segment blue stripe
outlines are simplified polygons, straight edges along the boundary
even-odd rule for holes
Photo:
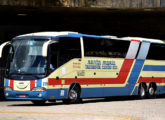
[[[80,38],[81,37],[85,37],[98,38],[111,39],[111,37],[107,36],[101,36],[93,35],[83,34],[77,33],[79,34],[74,33],[70,33],[66,36],[69,37],[75,37]]]
[[[136,86],[132,94],[133,95],[138,95],[138,86]]]
[[[9,79],[5,78],[5,87],[9,86]]]
[[[83,36],[83,34],[77,33],[68,33],[67,35],[63,35],[53,36],[51,37],[58,37],[56,38],[63,37],[68,37],[79,38]]]
[[[134,90],[134,86],[135,86],[138,79],[143,66],[145,60],[136,60],[135,64],[133,68],[130,76],[128,82],[130,84],[127,84],[127,87],[129,87],[131,91],[131,93],[130,93],[131,95],[133,88]]]
[[[82,97],[86,98],[95,97],[103,97],[104,96],[103,92],[103,88],[82,88]],[[108,95],[112,96],[112,93],[110,91],[110,89]]]
[[[165,71],[165,66],[160,65],[162,66],[158,65],[145,65],[143,69],[143,71]]]
[[[96,38],[100,38],[107,39],[111,39],[111,37],[107,36],[103,36],[91,35],[82,34],[83,37],[87,37]]]
[[[149,41],[142,40],[142,42],[148,43],[152,43]]]
[[[102,36],[92,35],[82,34],[70,33],[67,35],[62,35],[56,36],[52,36],[51,39],[55,40],[61,37],[68,37],[79,38],[84,37],[97,38],[107,39],[111,39],[111,37],[109,36]]]
[[[40,79],[38,80],[37,81],[37,87],[42,87],[42,80]]]
[[[157,94],[165,94],[165,86],[157,86]]]
[[[127,85],[124,87],[120,87],[108,88],[108,87],[103,89],[105,90],[103,92],[105,97],[106,96],[126,96],[131,95],[132,91],[134,92],[133,90],[136,84],[136,82],[137,82],[141,71],[145,60],[136,60],[135,64],[134,65],[129,78],[128,79]],[[95,95],[102,96],[100,95],[102,95],[102,91],[103,90],[99,89],[100,91],[97,90],[97,91]],[[85,93],[88,93],[86,92],[83,94],[86,98],[87,97],[89,96],[85,96]],[[93,96],[95,97],[97,96]]]
[[[150,42],[143,41],[138,55],[137,59],[133,68],[130,76],[128,82],[130,84],[126,85],[130,88],[131,92],[130,94],[133,92],[133,94],[135,90],[133,91],[134,87],[135,87],[136,83],[137,82],[141,71],[144,64],[144,62],[148,53],[150,45]]]

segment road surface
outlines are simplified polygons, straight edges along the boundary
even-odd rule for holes
[[[79,104],[64,104],[60,101],[55,102],[57,103],[53,103],[47,102],[45,105],[41,106],[37,106],[33,105],[30,101],[4,101],[0,102],[0,120],[165,120],[165,97],[161,97],[154,99],[148,99],[140,100],[136,98],[132,97],[128,97],[124,98],[119,97],[117,98],[111,98],[107,100],[101,98],[97,99],[89,99],[83,100],[83,103]]]

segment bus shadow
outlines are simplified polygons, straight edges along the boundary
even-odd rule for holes
[[[150,100],[148,99],[140,99],[136,96],[123,96],[125,97],[121,96],[123,97],[119,96],[121,97],[113,97],[103,98],[99,98],[83,99],[84,100],[80,103],[76,103],[78,104],[77,105],[91,103],[107,102],[115,102],[120,101],[118,102],[123,101],[130,101],[145,100]],[[10,106],[41,106],[39,107],[44,106],[50,106],[65,105],[73,105],[73,104],[66,104],[61,101],[50,103],[52,102],[46,102],[45,104],[41,105],[36,105],[32,103],[28,103],[28,104],[24,101],[21,102],[21,101],[20,100],[21,104],[18,103],[20,102],[17,102],[18,104],[7,105]],[[155,98],[152,99],[165,99],[165,95],[160,95]],[[25,102],[25,104],[23,103],[22,102]],[[75,106],[77,104],[74,104]]]

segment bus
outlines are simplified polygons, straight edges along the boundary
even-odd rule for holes
[[[117,96],[132,96],[136,95],[142,98],[147,98],[145,97],[153,98],[157,95],[165,93],[165,56],[162,51],[165,51],[165,45],[164,41],[151,39],[134,37],[126,37],[120,38],[113,36],[101,36],[84,34],[73,32],[40,32],[36,33],[26,34],[17,36],[10,41],[1,44],[0,49],[0,57],[4,57],[2,55],[5,46],[9,46],[9,50],[7,58],[4,82],[4,94],[7,99],[18,100],[28,100],[35,104],[43,104],[47,101],[63,100],[64,103],[78,103],[84,98],[95,98]]]

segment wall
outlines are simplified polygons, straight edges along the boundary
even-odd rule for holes
[[[108,8],[154,8],[165,7],[165,0],[0,0],[0,5],[4,5],[19,6],[24,6],[43,7],[53,7],[57,6],[74,7],[91,7]]]
[[[100,7],[115,8],[153,8],[160,7],[160,0],[89,0],[89,4],[90,2],[89,6],[96,7]]]

